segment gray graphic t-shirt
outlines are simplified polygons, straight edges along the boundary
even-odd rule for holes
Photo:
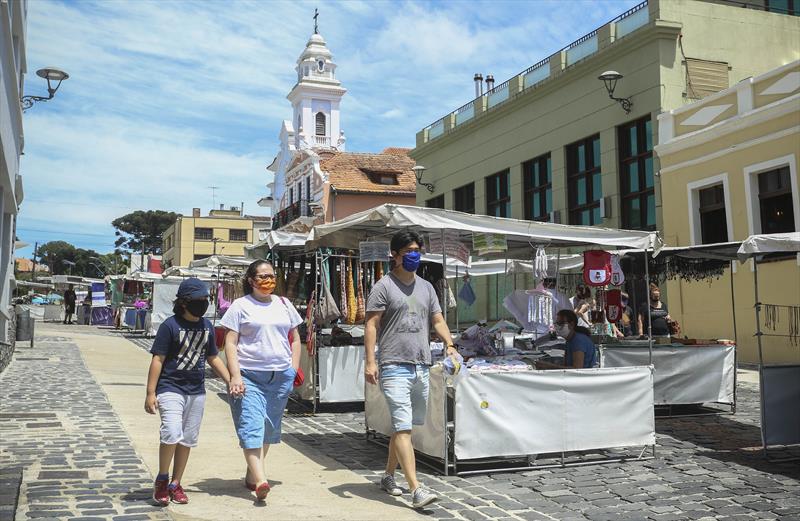
[[[377,282],[369,294],[366,308],[366,312],[383,312],[378,335],[378,364],[383,365],[391,363],[406,363],[431,365],[431,355],[429,343],[430,327],[432,315],[442,311],[433,286],[428,282],[417,276],[411,285],[405,285],[391,273]]]

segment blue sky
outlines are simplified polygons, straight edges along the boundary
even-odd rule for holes
[[[218,186],[216,204],[244,205],[246,214],[265,214],[255,202],[266,193],[267,166],[277,152],[280,123],[292,115],[286,96],[296,80],[294,65],[313,29],[313,8],[320,9],[320,31],[338,63],[337,76],[348,90],[340,108],[349,151],[378,151],[388,146],[413,147],[416,131],[473,98],[473,73],[493,74],[498,84],[637,4],[634,0],[578,1],[496,1],[406,2],[356,1],[339,2],[219,1],[69,1],[29,0],[28,15],[26,94],[43,94],[46,86],[33,72],[43,66],[59,66],[71,75],[51,102],[38,104],[25,113],[25,152],[21,167],[26,192],[18,223],[18,235],[24,242],[63,240],[102,252],[112,251],[114,238],[110,220],[136,209],[160,209],[189,214],[194,206],[207,213],[213,201],[210,186]],[[30,247],[17,255],[30,257]]]

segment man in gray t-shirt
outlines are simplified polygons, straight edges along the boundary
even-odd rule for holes
[[[412,425],[423,425],[426,416],[431,354],[429,341],[431,325],[446,344],[448,355],[456,352],[433,286],[415,274],[420,262],[421,237],[413,231],[400,231],[393,236],[390,247],[394,266],[393,270],[373,287],[366,306],[365,345],[365,378],[368,384],[380,384],[391,415],[393,431],[390,441],[386,472],[381,481],[381,487],[392,495],[400,495],[402,491],[393,478],[398,462],[402,467],[412,494],[412,503],[415,508],[424,507],[437,499],[436,495],[420,486],[416,478],[414,452],[411,437]],[[376,340],[378,347],[378,365],[375,354]]]

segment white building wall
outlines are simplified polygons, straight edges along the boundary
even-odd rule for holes
[[[0,0],[0,342],[7,342],[8,324],[12,311],[10,307],[11,289],[11,280],[13,276],[13,252],[16,216],[22,198],[21,183],[19,179],[19,159],[23,144],[22,114],[19,100],[21,96],[26,68],[25,49],[27,0]]]

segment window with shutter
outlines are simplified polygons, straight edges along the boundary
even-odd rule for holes
[[[324,113],[318,112],[316,115],[315,120],[316,128],[316,132],[315,132],[317,136],[326,136],[326,118]]]
[[[728,88],[729,86],[729,76],[728,74],[729,66],[727,62],[719,62],[686,57],[685,61],[686,67],[686,96],[691,99],[701,99],[707,96]]]

